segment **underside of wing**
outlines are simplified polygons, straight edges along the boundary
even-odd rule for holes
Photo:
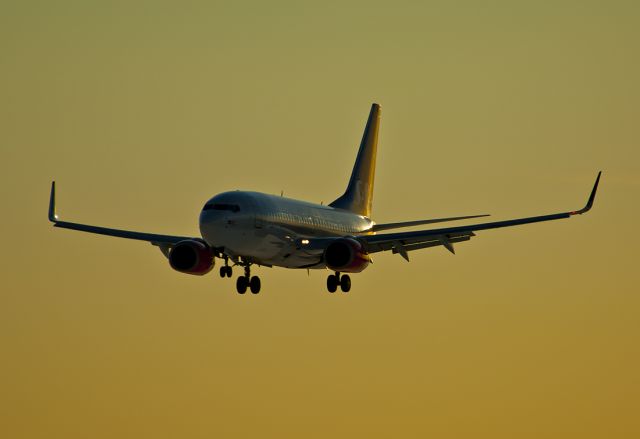
[[[365,247],[368,253],[374,253],[384,251],[391,251],[395,254],[399,254],[408,261],[408,252],[438,246],[443,246],[452,253],[456,253],[452,244],[469,240],[476,235],[471,231],[463,231],[451,233],[446,233],[432,234],[427,231],[410,236],[404,236],[407,235],[403,233],[376,235],[377,240],[369,240],[370,237],[363,237],[358,239],[365,242]]]

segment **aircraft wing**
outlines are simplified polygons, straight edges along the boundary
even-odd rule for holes
[[[470,240],[475,235],[474,232],[485,230],[568,218],[574,215],[583,214],[589,211],[593,204],[601,175],[600,171],[596,180],[586,205],[581,210],[546,215],[514,219],[510,220],[455,227],[443,228],[412,232],[390,233],[356,237],[364,246],[367,253],[372,253],[390,250],[394,253],[398,253],[408,261],[408,252],[420,249],[442,245],[454,254],[453,243]]]
[[[108,228],[69,222],[59,220],[56,214],[55,191],[55,182],[52,182],[49,207],[48,218],[56,227],[104,235],[149,242],[154,245],[159,246],[165,255],[171,247],[181,241],[193,239],[200,240],[201,238],[186,237],[180,236],[155,234]]]

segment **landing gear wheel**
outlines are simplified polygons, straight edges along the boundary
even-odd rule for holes
[[[227,271],[227,267],[225,266],[221,266],[219,270],[220,277],[222,278],[226,277]]]
[[[327,278],[327,288],[330,293],[332,293],[336,292],[339,283],[338,278],[334,275],[329,275]]]
[[[240,294],[244,294],[247,290],[248,282],[247,278],[244,276],[239,276],[236,283],[237,292]]]
[[[257,294],[260,292],[261,284],[260,278],[257,276],[252,276],[250,280],[249,285],[250,289],[253,294]]]
[[[340,284],[341,290],[345,293],[349,292],[351,288],[351,281],[349,276],[347,275],[342,275],[340,279]]]
[[[231,278],[233,274],[233,270],[231,266],[226,266],[226,276],[230,278]]]

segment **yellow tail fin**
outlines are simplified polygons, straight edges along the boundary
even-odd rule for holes
[[[381,108],[378,104],[374,103],[371,108],[358,153],[350,179],[346,190],[344,194],[328,205],[332,207],[347,210],[368,217],[371,215],[376,161],[378,135],[381,113]]]

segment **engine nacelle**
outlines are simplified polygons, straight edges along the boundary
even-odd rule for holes
[[[175,270],[183,273],[195,275],[204,275],[211,271],[214,265],[214,254],[210,247],[203,242],[194,240],[185,240],[176,244],[171,250],[168,257],[171,267]]]
[[[342,238],[334,241],[328,245],[324,253],[324,262],[329,269],[340,272],[358,273],[364,270],[369,264],[371,260],[369,256],[364,250],[361,244],[353,238]]]

